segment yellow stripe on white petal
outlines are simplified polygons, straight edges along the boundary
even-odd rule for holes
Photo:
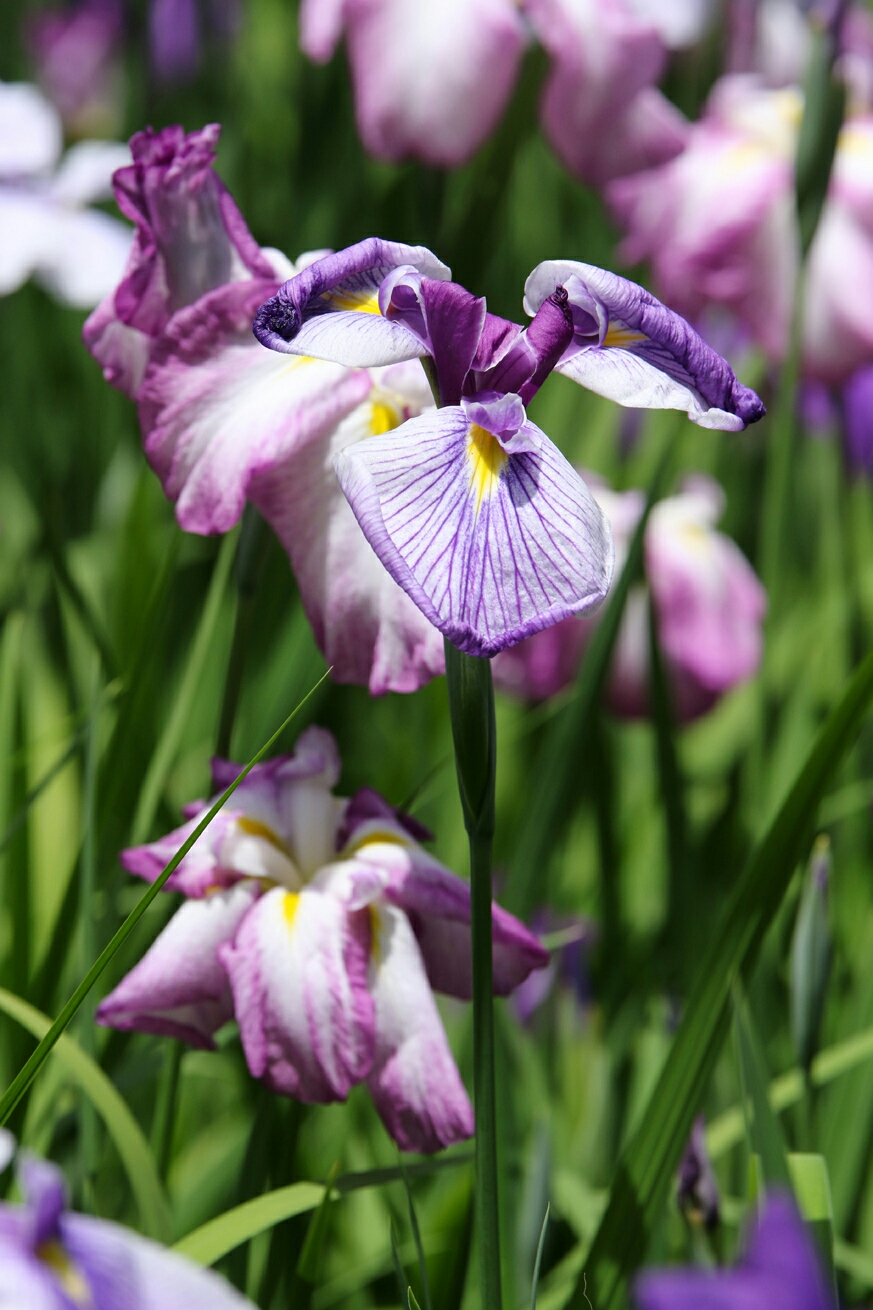
[[[478,513],[485,499],[489,499],[496,492],[501,474],[506,466],[508,456],[494,436],[476,424],[471,424],[467,435],[467,454],[470,467],[470,489],[475,501],[476,512]]]
[[[369,290],[339,290],[322,293],[322,298],[335,310],[366,313],[376,315],[381,315],[378,299],[378,292]]]
[[[403,421],[403,415],[392,405],[382,400],[378,400],[371,403],[369,407],[370,411],[369,427],[370,435],[379,436],[398,427]]]
[[[283,913],[289,928],[293,928],[294,922],[299,908],[300,900],[299,894],[291,892],[285,894],[281,903]]]
[[[624,348],[647,340],[645,334],[630,328],[617,321],[611,321],[603,342],[603,347]]]

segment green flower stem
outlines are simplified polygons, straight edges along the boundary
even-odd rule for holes
[[[447,639],[445,647],[448,694],[459,789],[470,852],[474,1061],[476,1193],[475,1209],[480,1252],[481,1301],[484,1310],[500,1310],[501,1299],[494,1043],[491,858],[493,834],[496,755],[496,730],[490,661],[460,653]]]
[[[253,505],[249,502],[245,508],[234,568],[237,597],[232,644],[225,681],[216,745],[216,755],[229,759],[234,724],[241,691],[250,635],[253,624],[255,608],[255,595],[269,539],[267,525]]]

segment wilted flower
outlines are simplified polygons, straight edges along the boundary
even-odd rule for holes
[[[441,636],[385,572],[366,543],[337,482],[330,458],[347,444],[396,425],[431,404],[429,388],[419,366],[365,371],[307,359],[292,363],[263,349],[250,332],[255,309],[296,269],[279,251],[259,249],[213,167],[219,129],[215,124],[186,136],[180,127],[137,134],[131,144],[135,163],[115,177],[119,204],[136,222],[136,241],[124,278],[85,324],[85,341],[111,383],[138,400],[145,450],[185,530],[202,533],[226,532],[237,522],[249,498],[271,523],[289,554],[316,637],[337,681],[364,684],[374,693],[414,690],[444,669]]]
[[[344,1100],[353,1085],[365,1080],[389,1132],[403,1149],[429,1152],[472,1135],[473,1113],[450,1052],[431,988],[468,1000],[471,995],[470,886],[435,861],[418,843],[428,833],[368,788],[348,800],[332,795],[341,767],[332,736],[312,727],[300,737],[295,752],[255,767],[166,883],[189,898],[138,965],[98,1007],[97,1021],[116,1027],[177,1036],[199,1047],[211,1047],[213,1033],[235,1014],[250,1071],[275,1091],[309,1102]],[[493,905],[494,992],[505,996],[533,970],[548,963],[548,953],[517,919]],[[207,806],[205,801],[188,808],[189,822],[160,841],[123,852],[124,867],[152,882],[179,847]],[[225,788],[241,770],[236,764],[213,761],[215,790]]]
[[[65,9],[40,10],[31,17],[26,28],[27,41],[36,69],[38,81],[57,109],[68,133],[74,137],[113,136],[120,130],[123,116],[124,74],[120,58],[120,45],[123,34],[123,13],[120,0],[79,0]]]
[[[314,263],[286,283],[257,313],[254,332],[266,346],[294,355],[313,356],[354,367],[431,356],[443,407],[342,452],[335,461],[340,482],[366,537],[388,571],[433,624],[461,650],[487,657],[570,615],[594,608],[606,592],[613,568],[609,531],[583,482],[551,442],[526,416],[525,406],[554,368],[609,398],[630,406],[680,408],[701,426],[740,429],[764,413],[759,397],[739,384],[728,366],[683,322],[641,288],[601,269],[568,260],[540,264],[527,279],[524,304],[533,321],[525,329],[487,313],[485,302],[448,280],[450,272],[428,252],[372,238]]]
[[[769,358],[777,362],[785,356],[799,264],[799,248],[794,199],[794,157],[802,107],[802,94],[795,89],[769,90],[753,77],[736,75],[722,78],[713,89],[704,116],[691,129],[687,148],[668,165],[611,183],[608,194],[615,211],[628,230],[622,253],[630,263],[649,259],[659,291],[670,304],[695,321],[710,307],[725,307],[743,323]],[[873,194],[873,114],[850,117],[840,134],[827,201],[809,253],[803,335],[803,362],[806,375],[836,385],[873,358],[873,316],[867,311],[873,295],[873,230],[870,205]]]
[[[590,183],[667,160],[683,146],[686,124],[682,115],[654,88],[665,62],[665,48],[653,8],[638,0],[435,0],[424,6],[397,0],[305,0],[301,8],[301,46],[317,63],[328,60],[345,31],[361,138],[372,153],[391,160],[412,154],[434,165],[454,166],[469,158],[493,130],[509,100],[526,44],[534,33],[553,60],[541,107],[543,128],[561,158]],[[689,0],[677,0],[669,9],[673,34],[687,35]]]
[[[216,1274],[118,1224],[68,1210],[64,1180],[59,1168],[47,1161],[22,1153],[18,1161],[18,1179],[25,1198],[22,1206],[0,1202],[0,1302],[12,1310],[170,1310],[188,1310],[207,1305],[213,1310],[252,1310],[252,1303]],[[4,1167],[15,1146],[6,1132],[0,1145]]]
[[[649,517],[644,544],[648,591],[655,609],[658,635],[676,713],[681,722],[690,720],[709,710],[726,691],[753,675],[760,663],[766,596],[751,567],[734,542],[714,528],[724,509],[724,495],[714,480],[699,476],[687,480],[680,494],[657,503]],[[572,681],[595,621],[570,619],[502,654],[494,662],[495,683],[509,692],[539,699],[556,693]],[[614,653],[608,689],[609,704],[615,712],[632,718],[646,713],[649,699],[649,596],[642,586],[629,593]],[[618,566],[622,568],[631,537],[644,507],[642,492],[616,493],[592,478],[592,490],[611,522]]]
[[[36,87],[26,83],[0,83],[0,296],[13,292],[33,275],[58,301],[79,308],[92,308],[119,279],[130,249],[131,230],[110,216],[85,206],[109,196],[112,172],[130,157],[126,147],[116,142],[80,141],[62,158],[62,126],[56,110]]]
[[[828,1288],[814,1247],[792,1198],[775,1192],[766,1199],[763,1212],[753,1228],[745,1254],[737,1266],[729,1270],[672,1269],[647,1271],[636,1280],[635,1299],[639,1310],[834,1310],[834,1299]]]

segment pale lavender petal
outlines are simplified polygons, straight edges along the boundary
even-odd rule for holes
[[[188,900],[177,912],[138,964],[100,1004],[94,1017],[98,1023],[125,1031],[132,1030],[180,1038],[197,1047],[212,1048],[212,1036],[234,1013],[228,978],[217,954],[222,944],[230,941],[260,895],[260,883],[251,880],[196,900]]]
[[[49,240],[35,261],[35,275],[52,296],[63,303],[79,309],[91,309],[109,295],[123,273],[131,250],[131,231],[127,225],[98,210],[78,210],[55,204],[48,228]]]
[[[83,342],[100,366],[105,380],[132,399],[136,396],[143,379],[149,359],[152,338],[147,334],[122,322],[115,312],[114,294],[110,294],[89,316],[83,327]],[[0,277],[2,277],[2,264],[0,264]],[[3,220],[0,213],[0,227]]]
[[[0,1304],[12,1310],[69,1310],[70,1303],[49,1267],[36,1259],[31,1253],[4,1233],[0,1238]]]
[[[825,208],[809,256],[805,293],[809,310],[804,316],[803,361],[806,374],[832,385],[840,385],[856,370],[873,360],[873,324],[865,311],[873,285],[873,243],[869,219],[851,209],[843,200],[832,199]]]
[[[263,344],[282,353],[308,355],[353,367],[391,365],[429,353],[429,344],[420,334],[420,317],[413,306],[395,316],[384,316],[389,307],[379,302],[382,284],[400,268],[433,280],[449,280],[451,271],[427,249],[371,238],[310,264],[281,287],[277,294],[261,307],[254,320],[254,333]],[[405,293],[410,289],[408,277],[403,284]]]
[[[235,875],[221,866],[219,853],[225,836],[239,815],[239,810],[226,808],[220,812],[197,840],[166,882],[167,891],[179,891],[188,896],[199,897],[216,887],[228,886],[235,879]],[[120,862],[127,871],[150,882],[154,882],[197,826],[201,817],[199,813],[180,827],[154,842],[123,850],[119,855]]]
[[[310,60],[317,63],[326,63],[331,58],[342,35],[344,20],[345,0],[302,0],[298,18],[300,47]]]
[[[45,198],[24,190],[0,184],[0,295],[8,295],[24,284],[34,271],[45,251],[53,248],[55,239],[54,208]]]
[[[233,943],[221,947],[220,956],[230,980],[242,1044],[251,1073],[277,1092],[308,1102],[322,1103],[345,1098],[351,1087],[369,1074],[374,1052],[374,1005],[367,984],[370,932],[369,910],[349,911],[340,899],[326,891],[305,889],[297,895],[278,887],[268,892],[245,918]]]
[[[527,10],[538,36],[553,60],[542,99],[541,116],[544,130],[555,150],[570,169],[590,184],[599,185],[611,178],[665,162],[677,154],[684,144],[688,127],[682,115],[653,88],[665,63],[665,50],[655,27],[622,0],[528,0]]]
[[[372,840],[358,847],[355,858],[358,862],[370,863],[389,875],[385,898],[405,911],[413,925],[426,966],[431,985],[436,990],[468,1000],[472,994],[472,964],[470,930],[470,886],[415,845],[381,841],[375,833]],[[496,995],[508,995],[531,971],[548,965],[549,955],[535,936],[515,917],[494,902],[492,906],[494,989]]]
[[[74,1263],[86,1276],[93,1290],[97,1307],[115,1310],[207,1310],[255,1310],[251,1302],[212,1270],[203,1268],[183,1256],[161,1246],[120,1225],[90,1216],[69,1213],[63,1217],[61,1228],[64,1248]]]
[[[375,1004],[376,1039],[373,1066],[366,1082],[385,1126],[401,1150],[430,1153],[472,1136],[475,1127],[472,1108],[450,1051],[416,939],[406,915],[394,906],[384,904],[372,907],[373,939],[369,983]]]
[[[150,363],[138,395],[140,420],[146,454],[176,509],[177,520],[186,531],[205,533],[227,532],[240,517],[254,478],[270,479],[308,441],[328,433],[368,394],[372,384],[364,371],[351,372],[338,365],[300,358],[291,360],[264,349],[251,335],[251,317],[273,284],[254,280],[226,284],[175,314],[153,347]]]
[[[66,1184],[62,1172],[55,1164],[23,1151],[17,1161],[17,1174],[25,1199],[25,1214],[31,1244],[33,1248],[58,1237],[59,1221],[67,1202]]]
[[[371,694],[414,691],[444,671],[443,637],[383,567],[364,536],[340,488],[332,462],[335,455],[362,440],[366,442],[402,421],[405,411],[419,412],[430,396],[419,363],[398,366],[405,375],[395,382],[390,369],[368,399],[332,433],[306,445],[290,464],[267,477],[254,479],[249,493],[288,551],[306,611],[318,644],[332,670],[333,681],[368,686]],[[405,374],[412,370],[418,391],[411,388]]]
[[[525,31],[517,5],[510,0],[431,0],[425,5],[408,4],[408,0],[348,0],[345,7],[348,49],[355,92],[357,122],[363,142],[374,155],[393,160],[412,154],[432,164],[452,168],[470,157],[496,126],[511,93],[525,44]]]
[[[75,4],[59,9],[41,9],[28,15],[25,30],[26,41],[37,69],[39,81],[60,114],[68,135],[74,138],[116,136],[124,113],[125,78],[121,60],[121,45],[124,35],[124,12],[121,0],[78,0]]]
[[[0,83],[0,179],[19,179],[44,173],[53,167],[61,153],[63,136],[61,122],[55,109],[38,88],[28,83]]]
[[[112,195],[112,179],[115,171],[131,163],[130,147],[119,142],[99,140],[83,140],[75,143],[66,153],[50,184],[49,193],[53,199],[69,205],[82,205],[110,199]]]
[[[533,314],[558,285],[566,288],[571,306],[577,307],[575,340],[557,369],[599,394],[631,407],[684,409],[695,423],[705,427],[737,430],[760,419],[766,411],[757,395],[739,382],[727,363],[680,317],[639,286],[605,270],[572,261],[546,261],[533,270],[525,286],[525,308]]]
[[[335,462],[340,483],[366,536],[389,573],[426,615],[460,650],[486,657],[573,613],[591,609],[604,598],[612,576],[612,539],[600,512],[578,475],[543,433],[538,433],[539,449],[506,455],[498,439],[470,422],[463,407],[451,407],[411,420],[385,438],[375,437],[338,454]]]

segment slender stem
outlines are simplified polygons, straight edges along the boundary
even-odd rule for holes
[[[164,1061],[158,1088],[151,1133],[151,1143],[161,1181],[165,1183],[170,1162],[181,1061],[184,1053],[184,1045],[180,1040],[169,1039],[165,1042]]]
[[[461,653],[446,640],[445,647],[449,705],[460,795],[470,849],[473,1019],[474,1035],[474,1098],[476,1114],[476,1184],[475,1209],[480,1251],[481,1302],[484,1310],[501,1310],[501,1297],[494,1041],[491,856],[494,825],[494,803],[496,760],[496,730],[490,661]]]
[[[255,604],[255,595],[268,539],[267,526],[258,512],[250,502],[245,508],[234,568],[237,593],[237,603],[232,644],[225,681],[215,753],[221,758],[230,755],[233,728],[241,690]]]
[[[97,733],[100,709],[100,669],[95,657],[89,696],[89,714],[86,726],[83,779],[83,832],[80,867],[81,968],[83,972],[88,968],[96,953],[97,940],[94,902],[95,880],[95,836],[94,832],[97,752]],[[89,1186],[97,1165],[98,1127],[95,1108],[90,1098],[83,1094],[80,1109],[82,1165],[85,1184]],[[80,1041],[86,1053],[93,1056],[95,1052],[93,1005],[85,1004],[81,1013]]]

